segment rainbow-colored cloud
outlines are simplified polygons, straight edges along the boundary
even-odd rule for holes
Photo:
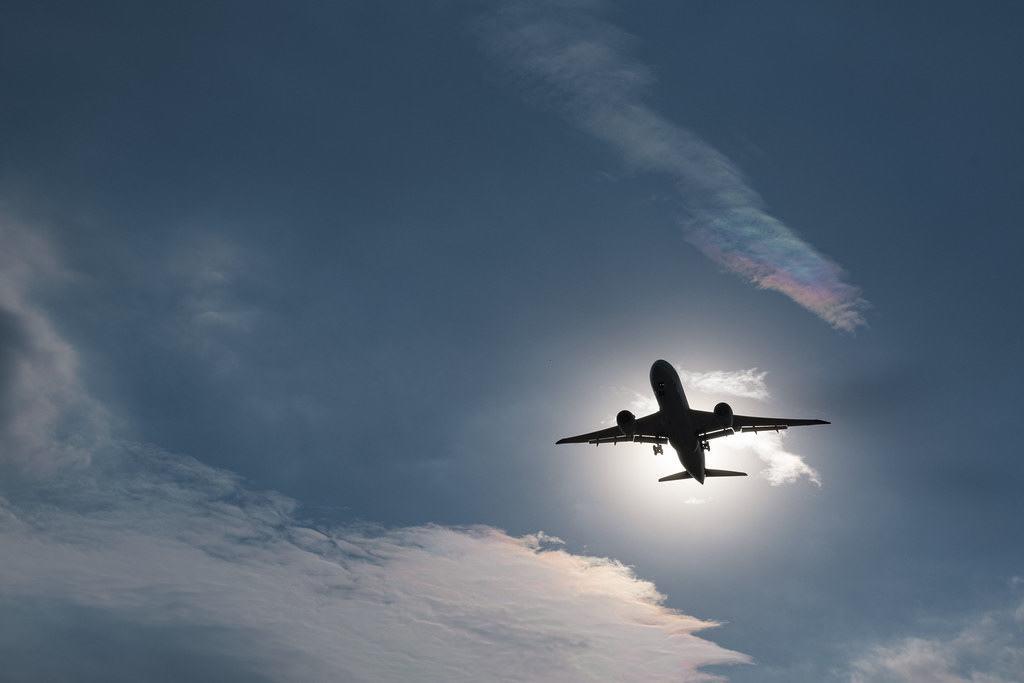
[[[560,111],[568,120],[614,147],[632,167],[668,174],[674,179],[686,212],[683,221],[687,240],[713,261],[763,289],[779,291],[838,329],[851,331],[865,324],[864,313],[869,306],[857,287],[846,282],[842,268],[816,250],[781,221],[765,212],[759,193],[749,186],[742,173],[726,156],[688,130],[669,121],[645,104],[642,96],[653,80],[648,68],[625,55],[631,36],[594,16],[591,11],[598,4],[583,2],[523,2],[507,6],[479,20],[478,29],[488,50],[509,67],[531,95]]]

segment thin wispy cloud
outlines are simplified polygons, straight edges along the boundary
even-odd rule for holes
[[[254,267],[246,261],[246,255],[241,248],[221,237],[206,235],[179,246],[166,260],[164,278],[170,290],[174,292],[178,303],[175,313],[164,322],[164,333],[167,338],[207,360],[219,372],[235,369],[238,362],[231,343],[240,336],[250,334],[259,317],[259,311],[242,301],[237,294],[239,282]]]
[[[44,475],[67,465],[88,463],[91,452],[105,437],[109,424],[108,412],[86,392],[78,378],[78,354],[57,332],[52,323],[32,302],[33,293],[44,282],[66,281],[73,277],[61,265],[53,247],[46,239],[0,216],[0,329],[0,465],[10,466],[25,474]]]
[[[952,634],[944,636],[902,638],[892,643],[876,645],[852,662],[849,683],[915,683],[921,681],[940,683],[1015,683],[1021,681],[1024,670],[1024,603],[1003,609],[987,612],[954,630]]]
[[[530,97],[561,112],[569,121],[611,146],[634,168],[666,174],[673,178],[684,208],[682,223],[688,241],[710,259],[760,288],[779,291],[838,329],[851,331],[865,323],[864,312],[868,305],[857,287],[848,282],[841,267],[827,258],[766,210],[763,201],[731,160],[693,133],[665,118],[645,103],[645,96],[654,81],[649,68],[628,55],[631,36],[596,16],[603,2],[525,2],[506,5],[479,20],[477,25],[487,49],[508,67]]]
[[[93,670],[101,680],[165,680],[167,661],[203,662],[205,680],[479,681],[484,680],[721,680],[700,670],[706,665],[748,663],[749,658],[696,635],[716,624],[669,609],[654,585],[612,559],[569,553],[558,539],[541,533],[515,537],[491,527],[420,526],[388,529],[365,526],[315,526],[301,520],[296,501],[276,493],[255,491],[232,473],[150,446],[128,443],[110,435],[107,421],[86,418],[59,430],[66,417],[96,404],[79,379],[73,350],[25,292],[48,273],[42,266],[19,269],[25,260],[4,261],[2,306],[18,334],[5,334],[5,366],[15,369],[0,376],[6,409],[0,416],[0,454],[34,477],[0,480],[0,609],[21,616],[14,627],[0,628],[0,655],[6,671],[17,679],[82,680]],[[116,625],[132,634],[126,658],[98,661],[91,650],[106,642],[113,651],[124,643]],[[55,635],[81,626],[86,647]],[[134,659],[134,676],[119,667],[138,647],[149,655]],[[45,242],[28,240],[22,244],[42,249]]]
[[[758,473],[774,487],[798,482],[803,479],[820,487],[821,481],[818,472],[808,465],[802,456],[788,451],[784,447],[784,439],[781,434],[769,433],[746,433],[729,437],[733,441],[728,447],[748,449],[754,452],[766,467]]]
[[[677,368],[684,386],[709,395],[720,395],[754,399],[760,401],[768,400],[770,396],[765,380],[767,372],[753,368],[736,371],[726,371],[716,370],[704,372],[689,371],[681,368]]]

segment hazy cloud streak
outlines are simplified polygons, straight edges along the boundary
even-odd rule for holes
[[[729,446],[749,449],[755,452],[759,458],[766,466],[759,474],[773,486],[795,483],[803,478],[820,487],[821,481],[818,472],[808,465],[802,456],[784,450],[783,438],[780,434],[768,433],[734,435],[731,439],[736,441]]]
[[[82,386],[78,374],[78,357],[74,349],[60,337],[51,322],[31,302],[32,292],[46,282],[68,281],[74,276],[62,268],[52,246],[46,239],[0,217],[0,328],[0,465],[15,467],[20,474],[45,475],[65,465],[88,463],[91,450],[107,436],[109,417],[104,408],[89,396]]]
[[[1008,683],[1019,682],[1024,671],[1024,604],[983,614],[950,637],[908,637],[891,644],[877,645],[853,662],[849,683],[913,683],[919,681],[928,681],[936,683]]]
[[[719,370],[704,372],[689,371],[681,368],[677,368],[684,386],[709,395],[723,395],[747,398],[763,401],[770,398],[770,394],[767,388],[765,380],[767,372],[753,368],[736,371],[723,371]]]
[[[588,12],[601,5],[590,2],[519,2],[503,7],[477,22],[487,48],[509,66],[530,95],[560,111],[567,119],[616,149],[630,165],[673,177],[685,208],[683,223],[687,240],[712,260],[759,287],[779,291],[839,329],[852,330],[865,323],[863,314],[868,305],[858,288],[846,282],[842,269],[765,211],[762,200],[731,161],[693,133],[665,119],[644,103],[644,94],[654,80],[648,68],[628,56],[629,35]]]

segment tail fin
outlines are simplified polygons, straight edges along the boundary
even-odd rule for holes
[[[706,477],[722,477],[743,476],[747,476],[747,474],[743,472],[725,470],[711,469],[706,469],[705,472]]]

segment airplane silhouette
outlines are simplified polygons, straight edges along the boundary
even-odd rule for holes
[[[626,442],[652,443],[655,454],[663,453],[663,444],[668,443],[674,448],[684,471],[661,478],[659,482],[693,479],[703,484],[706,477],[747,476],[744,472],[705,468],[705,453],[710,450],[709,440],[743,432],[780,431],[789,427],[826,424],[831,422],[817,419],[770,418],[735,415],[727,402],[718,403],[711,412],[690,409],[677,372],[666,360],[657,360],[651,365],[650,382],[660,409],[652,414],[637,419],[629,410],[621,410],[616,417],[617,426],[559,440],[555,444],[578,443],[600,444]]]

